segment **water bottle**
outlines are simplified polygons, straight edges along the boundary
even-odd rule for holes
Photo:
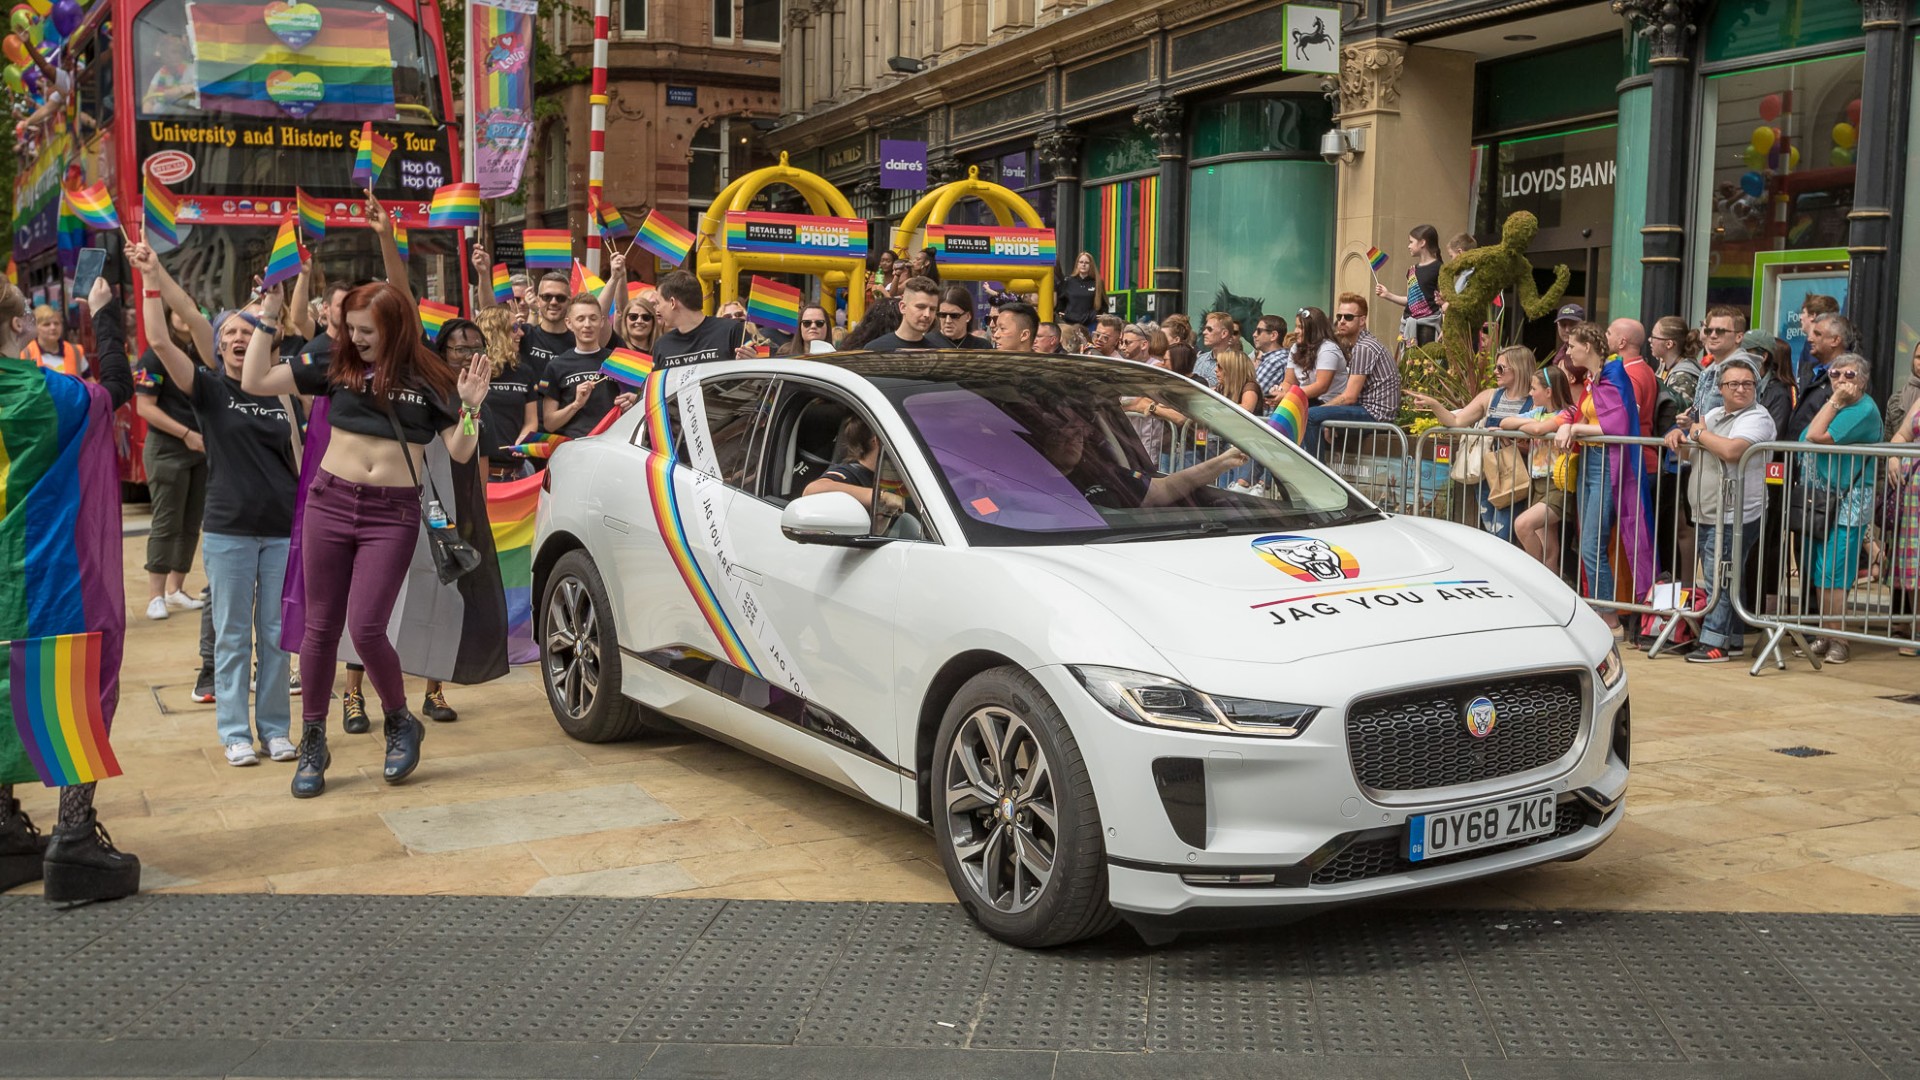
[[[440,501],[434,498],[428,502],[427,511],[427,520],[430,527],[437,529],[446,527],[450,524],[448,517]]]

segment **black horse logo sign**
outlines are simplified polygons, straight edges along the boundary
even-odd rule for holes
[[[1292,30],[1293,50],[1296,59],[1307,60],[1307,50],[1311,47],[1322,45],[1332,46],[1333,42],[1322,18],[1316,17],[1311,32],[1296,29]]]

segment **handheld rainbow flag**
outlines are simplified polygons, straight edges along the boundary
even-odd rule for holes
[[[448,320],[458,317],[460,313],[458,307],[423,299],[418,302],[418,311],[423,330],[429,340],[437,341],[442,329]]]
[[[480,223],[480,206],[479,185],[475,183],[454,183],[441,186],[435,191],[430,204],[428,224],[430,228],[453,228],[478,227]]]
[[[570,288],[574,295],[585,293],[596,295],[605,287],[605,281],[586,269],[578,260],[572,260]]]
[[[1306,426],[1308,402],[1303,389],[1296,385],[1289,388],[1269,419],[1270,424],[1281,434],[1296,444],[1300,442]]]
[[[512,300],[513,296],[510,271],[505,263],[494,263],[491,269],[491,284],[493,300],[497,304],[505,304]]]
[[[143,208],[145,237],[149,242],[156,238],[172,248],[181,243],[177,225],[179,198],[149,174],[143,178]]]
[[[613,349],[600,368],[601,374],[636,387],[643,385],[653,369],[653,358],[648,354],[622,347]]]
[[[563,229],[525,229],[522,236],[525,265],[528,270],[568,269],[573,261],[573,241],[570,233]]]
[[[327,210],[324,202],[308,195],[300,188],[296,187],[296,205],[301,231],[310,243],[317,244],[324,239],[327,228]]]
[[[122,770],[111,749],[101,708],[101,632],[90,632],[11,641],[9,653],[10,695],[15,730],[27,755],[43,783],[50,787],[88,783],[120,775]]]
[[[391,221],[392,232],[398,255],[403,262],[408,258],[410,247],[410,239],[407,229],[397,221]]]
[[[697,241],[695,234],[678,225],[656,209],[650,212],[636,233],[633,242],[667,263],[676,265],[683,263]]]
[[[616,238],[626,236],[631,230],[618,209],[595,194],[594,199],[596,216],[600,223],[602,236]]]
[[[1376,274],[1387,265],[1388,259],[1387,255],[1376,247],[1370,246],[1367,253],[1367,259],[1372,273]]]
[[[486,484],[487,515],[505,598],[507,657],[510,664],[524,664],[539,660],[539,649],[533,638],[531,552],[536,517],[544,476],[537,474],[517,480]],[[538,445],[557,445],[566,438],[549,434]]]
[[[90,229],[105,231],[119,230],[121,226],[110,195],[104,182],[77,189],[63,189],[62,196],[72,213]]]
[[[751,279],[747,310],[749,319],[761,326],[775,326],[790,332],[797,330],[801,300],[800,290],[754,274]]]
[[[548,458],[560,444],[569,441],[568,437],[556,434],[537,435],[527,442],[508,446],[503,448],[517,455],[529,458]]]
[[[643,303],[645,292],[653,286],[644,282],[630,281],[627,284],[627,300],[629,305]]]
[[[289,215],[282,223],[276,237],[260,287],[263,291],[297,276],[303,270],[307,255],[299,242],[299,231],[293,215]]]
[[[365,189],[373,188],[395,147],[394,141],[374,131],[371,120],[363,124],[351,178],[353,182]]]

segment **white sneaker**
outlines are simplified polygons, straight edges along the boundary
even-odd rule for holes
[[[273,737],[268,740],[268,754],[271,759],[278,762],[291,761],[298,757],[298,747],[287,737]]]
[[[204,607],[204,602],[181,591],[173,591],[164,597],[165,604],[171,608],[186,610],[197,610]]]
[[[301,696],[301,687],[300,678],[297,670],[290,671],[288,683],[288,692],[290,696],[295,697]]]
[[[232,742],[225,747],[225,755],[227,763],[232,766],[240,767],[258,765],[258,759],[254,745],[250,742]]]
[[[147,618],[157,621],[169,618],[170,612],[164,597],[153,597],[145,609]]]

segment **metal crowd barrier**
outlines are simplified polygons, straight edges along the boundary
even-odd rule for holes
[[[1912,648],[1920,637],[1916,598],[1920,583],[1898,584],[1900,567],[1920,562],[1920,514],[1906,508],[1920,482],[1920,447],[1912,444],[1831,445],[1777,442],[1754,445],[1743,455],[1739,477],[1754,456],[1766,456],[1767,509],[1756,544],[1756,556],[1735,570],[1735,616],[1768,634],[1765,643],[1755,651],[1750,673],[1757,675],[1769,660],[1784,670],[1787,644],[1820,671],[1828,654],[1818,640]]]
[[[1396,424],[1377,421],[1345,421],[1329,420],[1321,425],[1323,446],[1306,449],[1330,468],[1377,505],[1392,512],[1407,513],[1418,499],[1420,480],[1418,471],[1411,466],[1407,433]]]

